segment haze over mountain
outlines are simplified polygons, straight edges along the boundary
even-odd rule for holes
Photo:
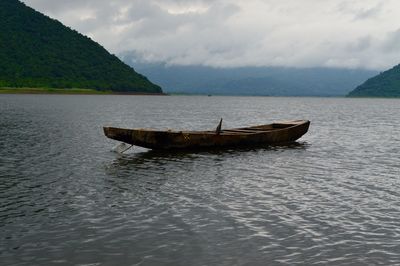
[[[400,64],[388,70],[380,73],[380,74],[369,79],[354,90],[350,92],[348,96],[355,97],[400,97]]]
[[[110,54],[101,46],[87,37],[38,12],[16,0],[0,0],[0,87],[19,87],[70,88],[85,88],[103,90],[109,90],[129,92],[161,92],[161,88],[151,82],[144,76],[135,72],[132,68],[122,62],[115,56]]]
[[[165,62],[169,65],[198,65],[227,68],[240,67],[273,66],[303,68],[323,67],[340,68],[363,68],[382,71],[398,63],[400,56],[400,31],[398,20],[400,13],[400,1],[394,0],[312,0],[290,1],[265,0],[259,1],[237,0],[138,0],[133,1],[119,0],[74,0],[66,1],[44,0],[22,0],[35,8],[92,38],[113,53],[135,52],[140,54],[149,62]]]
[[[278,67],[247,67],[225,68],[216,68],[204,66],[171,66],[161,63],[145,63],[139,56],[131,54],[119,55],[128,64],[134,65],[136,69],[147,76],[152,80],[161,85],[166,92],[175,93],[211,94],[232,95],[260,95],[283,96],[343,96],[347,94],[362,82],[378,73],[377,71],[356,69],[358,70],[331,68],[300,68]]]

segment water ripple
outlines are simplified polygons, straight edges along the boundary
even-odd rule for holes
[[[294,98],[210,97],[160,97],[0,95],[0,238],[0,260],[3,265],[267,265],[383,265],[400,264],[399,246],[400,232],[399,127],[399,106],[396,100]],[[209,118],[223,117],[227,127],[268,122],[265,113],[281,119],[307,118],[313,121],[310,131],[298,144],[282,147],[190,153],[165,153],[136,148],[122,156],[111,151],[115,143],[102,135],[101,126],[107,124],[130,127],[165,127],[201,129],[214,128],[216,122]]]

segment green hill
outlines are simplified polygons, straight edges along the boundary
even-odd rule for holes
[[[369,79],[364,83],[358,87],[348,94],[348,96],[353,97],[400,97],[400,64],[391,69],[381,73],[378,75]]]
[[[115,56],[110,54],[101,46],[89,38],[38,12],[16,0],[0,0],[0,87],[65,88],[86,88],[100,90],[109,90],[123,92],[135,92],[158,93],[162,92],[160,87],[152,83],[144,76],[137,73],[130,67],[122,62]]]

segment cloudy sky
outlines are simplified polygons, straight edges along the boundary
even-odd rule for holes
[[[213,0],[22,0],[28,5],[43,13],[60,21],[97,41],[114,54],[132,52],[147,61],[186,65],[198,64],[219,67],[250,66],[284,66],[307,67],[319,66],[375,69],[382,70],[400,63],[400,1],[394,0]]]

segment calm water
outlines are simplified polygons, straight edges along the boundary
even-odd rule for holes
[[[400,100],[317,98],[220,97],[76,96],[36,95],[0,95],[0,265],[296,265],[377,265],[400,264]],[[136,148],[123,156],[111,151],[117,143],[102,136],[102,126],[210,129],[215,128],[221,116],[227,127],[252,125],[286,119],[310,119],[312,123],[309,133],[294,146],[235,151],[163,154]]]

